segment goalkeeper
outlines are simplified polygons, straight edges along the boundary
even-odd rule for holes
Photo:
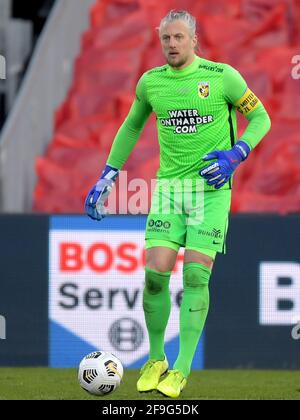
[[[87,214],[95,220],[101,220],[105,216],[104,204],[119,173],[134,147],[151,112],[156,113],[160,152],[160,168],[157,174],[158,184],[147,221],[146,236],[146,252],[145,285],[143,296],[143,307],[149,337],[150,351],[149,359],[143,367],[136,388],[141,392],[156,390],[167,396],[177,398],[187,382],[196,348],[206,321],[209,305],[209,280],[217,253],[225,253],[225,243],[231,199],[232,177],[235,171],[270,129],[270,120],[264,106],[250,89],[238,71],[226,64],[209,61],[196,55],[197,40],[195,19],[187,11],[172,11],[160,22],[159,37],[167,64],[144,73],[137,84],[135,100],[127,117],[116,135],[106,165],[99,180],[87,196],[85,207]],[[180,308],[180,345],[178,357],[170,371],[164,349],[164,336],[171,309],[169,286],[170,278],[180,246],[185,248],[183,271],[183,296]],[[177,196],[171,184],[176,180],[183,184],[183,190],[190,202],[180,207]],[[239,139],[237,133],[236,110],[240,111],[250,123]],[[189,203],[202,197],[198,210],[192,212]],[[159,204],[162,200],[167,200],[170,208],[178,211],[164,211]],[[162,180],[170,182],[169,194],[164,188]]]

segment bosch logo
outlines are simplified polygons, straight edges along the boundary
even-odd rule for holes
[[[79,272],[87,268],[92,271],[98,273],[104,273],[112,269],[115,269],[123,273],[131,273],[144,266],[145,262],[145,253],[144,249],[140,249],[136,243],[130,242],[125,242],[115,247],[106,242],[100,242],[94,243],[87,247],[80,243],[75,242],[63,243],[60,244],[60,260],[59,260],[61,272]]]
[[[138,349],[142,343],[144,338],[143,328],[141,326],[136,320],[129,318],[121,318],[113,323],[110,328],[109,333],[109,338],[112,345],[119,351],[134,351]]]

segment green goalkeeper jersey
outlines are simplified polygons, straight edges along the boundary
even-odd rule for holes
[[[247,143],[253,149],[269,129],[269,118],[263,106],[257,97],[249,90],[245,81],[237,70],[226,64],[213,62],[196,56],[193,63],[181,70],[177,70],[168,65],[155,68],[143,74],[138,83],[136,90],[136,98],[127,117],[119,130],[115,139],[107,162],[110,166],[120,169],[126,161],[140,135],[145,123],[152,112],[156,113],[156,120],[160,150],[160,167],[157,174],[157,179],[199,180],[199,171],[208,164],[202,160],[203,156],[214,150],[228,150],[232,148],[237,139],[237,128],[236,109],[240,110],[250,122],[241,139]],[[214,190],[214,186],[208,186],[205,182],[204,190]],[[231,188],[231,183],[227,183],[222,189]]]

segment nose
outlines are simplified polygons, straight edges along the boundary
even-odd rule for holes
[[[173,49],[174,48],[176,47],[176,42],[175,38],[171,36],[170,38],[169,47]]]

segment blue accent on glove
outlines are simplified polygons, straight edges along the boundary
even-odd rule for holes
[[[107,213],[106,209],[104,205],[110,193],[119,174],[119,170],[112,167],[107,164],[102,173],[100,178],[94,186],[90,191],[85,201],[85,210],[87,215],[94,220],[100,221],[105,217]]]
[[[213,159],[217,159],[215,162],[210,164],[198,172],[207,182],[208,186],[215,186],[215,189],[219,189],[227,183],[235,170],[240,163],[247,158],[251,150],[247,143],[241,140],[236,143],[232,149],[227,151],[219,150],[209,153],[205,156],[203,158],[204,161],[208,161]]]

